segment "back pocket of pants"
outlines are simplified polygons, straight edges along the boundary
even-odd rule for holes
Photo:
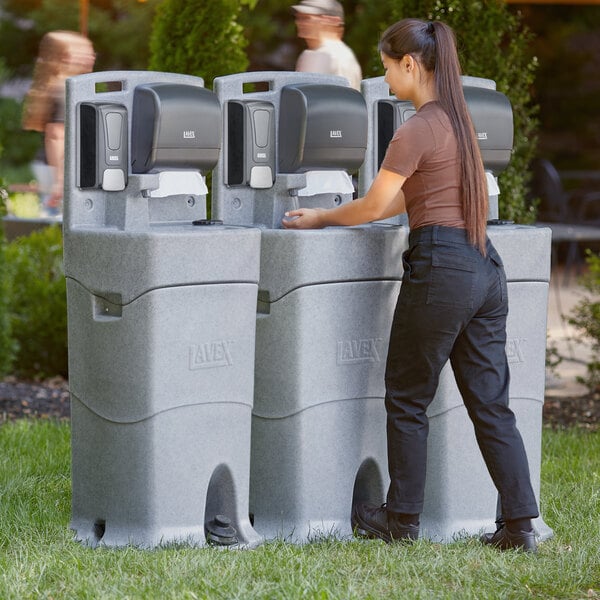
[[[476,272],[476,262],[472,257],[450,251],[445,247],[433,247],[430,283],[427,298],[427,304],[446,305],[469,309],[473,307],[474,301],[474,292]]]

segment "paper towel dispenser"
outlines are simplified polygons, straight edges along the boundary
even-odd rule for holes
[[[275,178],[275,112],[273,104],[268,102],[252,100],[245,101],[239,100],[232,100],[227,103],[227,156],[225,172],[225,183],[230,186],[248,185],[252,188],[272,188]]]
[[[128,133],[127,110],[123,105],[102,103],[98,104],[85,102],[79,105],[79,164],[77,185],[81,188],[101,188],[107,191],[120,191],[125,189],[127,183],[128,163]]]
[[[511,104],[507,97],[500,92],[489,88],[470,86],[463,87],[468,109],[473,122],[485,169],[497,175],[509,165],[513,144],[513,116]],[[417,112],[411,102],[395,100],[391,98],[377,101],[377,168],[380,168],[388,146],[396,129]]]
[[[358,169],[364,160],[367,143],[367,111],[365,101],[361,93],[352,88],[328,84],[295,84],[284,86],[281,90],[278,133],[279,173],[299,173],[315,170],[331,169],[352,171]]]
[[[221,147],[221,108],[217,96],[211,91],[199,86],[182,84],[158,83],[137,86],[134,90],[132,112],[132,154],[131,161],[133,173],[145,173],[152,170],[169,168],[184,169],[193,169],[206,173],[216,165]]]
[[[513,113],[509,99],[502,93],[488,88],[468,86],[463,86],[465,97],[475,130],[484,163],[484,168],[496,175],[502,172],[509,164],[513,146]]]

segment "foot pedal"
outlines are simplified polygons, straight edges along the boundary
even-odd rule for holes
[[[234,545],[238,543],[237,533],[235,528],[231,525],[231,521],[227,516],[218,514],[210,521],[205,524],[205,532],[207,543],[215,545],[226,546]]]

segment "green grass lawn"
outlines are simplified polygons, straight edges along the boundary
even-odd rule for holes
[[[155,550],[87,548],[74,541],[68,526],[70,515],[70,425],[31,420],[0,425],[0,599],[137,598],[176,599],[216,598],[321,599],[379,598],[426,599],[600,598],[600,435],[573,430],[543,432],[542,503],[544,519],[555,530],[555,538],[541,544],[537,557],[515,552],[502,553],[482,545],[474,538],[443,545],[422,540],[412,545],[389,545],[376,541],[347,541],[325,540],[302,546],[272,541],[253,550],[198,549],[174,547]]]

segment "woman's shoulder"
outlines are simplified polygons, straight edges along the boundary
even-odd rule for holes
[[[418,111],[402,124],[398,128],[395,133],[394,138],[401,137],[405,138],[408,137],[415,137],[419,140],[421,136],[426,135],[432,131],[431,118],[428,112],[423,113]]]

